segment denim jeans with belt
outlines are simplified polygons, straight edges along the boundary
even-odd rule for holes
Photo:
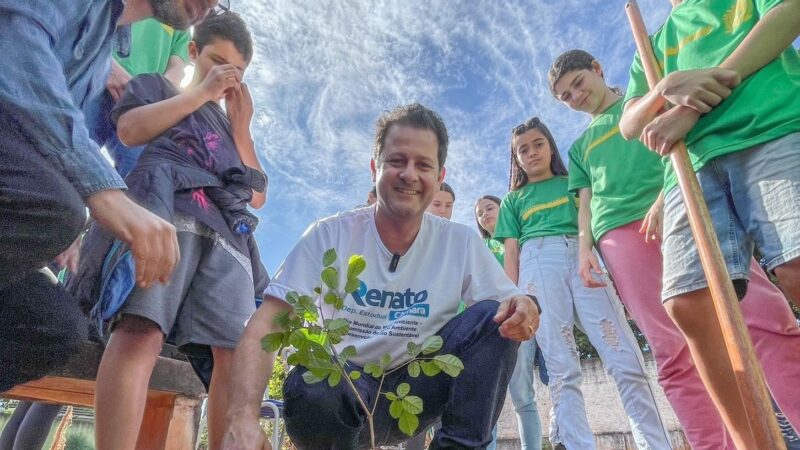
[[[499,303],[493,301],[480,301],[446,324],[437,334],[443,338],[444,344],[441,353],[450,353],[460,358],[465,368],[455,379],[443,373],[430,377],[422,375],[416,378],[409,377],[407,370],[399,370],[387,376],[381,392],[394,391],[399,383],[411,384],[411,394],[422,397],[424,404],[417,433],[423,432],[440,418],[443,426],[435,434],[431,449],[484,449],[490,443],[492,430],[502,410],[508,382],[515,365],[518,343],[501,337],[493,319]],[[332,389],[327,383],[307,384],[302,380],[303,368],[297,368],[290,373],[284,385],[286,431],[299,449],[310,450],[343,450],[368,447],[369,433],[365,415],[353,393],[344,382]],[[378,446],[393,444],[409,439],[399,430],[396,420],[389,415],[389,402],[381,395],[375,410],[374,422]],[[353,382],[366,403],[371,406],[378,395],[378,380],[366,375]]]

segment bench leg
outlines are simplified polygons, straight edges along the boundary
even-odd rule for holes
[[[177,396],[172,397],[150,396],[146,404],[144,416],[137,443],[137,450],[178,450],[194,448],[194,441],[197,429],[197,411],[201,400]]]

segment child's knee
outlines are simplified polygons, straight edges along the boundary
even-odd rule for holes
[[[669,299],[664,305],[669,315],[686,337],[689,338],[704,334],[713,330],[708,326],[709,317],[715,317],[712,300],[708,288],[678,295]]]
[[[164,339],[164,336],[157,324],[151,320],[143,317],[129,314],[123,314],[121,318],[113,324],[112,338],[125,344],[131,344],[144,350],[146,348],[155,349],[159,352]]]

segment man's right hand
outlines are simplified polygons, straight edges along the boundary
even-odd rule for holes
[[[136,278],[140,287],[146,288],[156,281],[167,283],[180,257],[176,233],[174,226],[139,205],[125,195],[123,191],[116,189],[99,191],[86,199],[91,215],[101,226],[109,231],[116,237],[130,246],[136,265]]]
[[[723,100],[731,94],[731,90],[741,82],[741,78],[736,71],[714,67],[716,68],[672,72],[660,81],[655,89],[672,105],[689,107],[701,113],[708,113]]]
[[[257,421],[259,420],[231,418],[223,439],[222,450],[272,450],[271,445],[267,439],[265,433]]]

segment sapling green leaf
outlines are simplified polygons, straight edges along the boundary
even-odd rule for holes
[[[348,266],[347,275],[348,279],[352,278],[356,278],[365,270],[366,266],[366,262],[362,255],[351,255],[348,261]]]
[[[396,393],[396,394],[398,398],[402,398],[409,394],[410,392],[410,385],[407,383],[401,383],[397,386]]]
[[[341,380],[341,372],[335,370],[330,373],[330,374],[328,378],[328,383],[330,387],[334,387],[338,385]]]
[[[360,379],[361,377],[361,372],[359,371],[353,371],[349,373],[349,375],[350,379],[354,381]]]
[[[333,248],[326,250],[323,256],[323,266],[328,267],[332,265],[335,261],[336,261],[337,257],[336,249]]]
[[[278,332],[274,333],[271,333],[264,336],[261,341],[261,345],[263,350],[270,353],[273,353],[280,349],[283,344],[284,336],[284,332]]]
[[[386,353],[384,354],[383,354],[380,360],[380,364],[384,370],[389,364],[390,364],[392,359],[390,354]]]
[[[320,382],[324,380],[326,378],[315,375],[312,372],[308,371],[302,374],[302,377],[305,383],[310,384],[315,384]]]
[[[440,373],[441,369],[432,361],[420,361],[420,365],[423,373],[428,377],[432,377]]]
[[[358,290],[358,289],[360,285],[360,280],[356,277],[348,277],[345,287],[345,292],[348,294]]]
[[[406,395],[401,401],[402,407],[405,412],[412,414],[417,415],[423,412],[423,401],[421,397],[410,395]]]
[[[452,377],[457,377],[464,368],[463,363],[456,356],[449,354],[444,355],[438,355],[434,356],[433,361],[437,367],[447,374]]]
[[[322,291],[321,287],[318,286],[314,288],[313,291],[316,295],[321,295]]]
[[[443,345],[443,340],[440,336],[434,335],[425,339],[422,345],[422,354],[427,355],[433,354],[441,349]]]
[[[333,305],[337,302],[338,296],[335,291],[329,291],[324,295],[323,300],[325,304]]]
[[[402,401],[395,399],[391,401],[389,411],[391,417],[395,419],[399,419],[403,412]],[[388,399],[389,394],[387,394]]]
[[[338,271],[333,267],[326,267],[321,273],[321,278],[324,284],[330,289],[334,290],[338,288]]]
[[[375,378],[379,378],[383,375],[384,371],[382,367],[378,364],[373,362],[369,362],[364,365],[364,372],[374,377]]]
[[[421,371],[420,362],[418,361],[413,361],[407,366],[409,375],[413,378],[415,378],[419,377]]]
[[[343,336],[348,334],[350,326],[349,322],[347,320],[340,318],[336,318],[334,319],[325,319],[324,324],[329,333],[334,333]]]
[[[409,436],[413,436],[415,432],[419,425],[419,420],[417,416],[409,413],[403,410],[398,420],[398,425],[400,430]]]
[[[299,295],[296,291],[291,291],[287,293],[285,298],[288,303],[292,305],[296,304],[299,300]]]

